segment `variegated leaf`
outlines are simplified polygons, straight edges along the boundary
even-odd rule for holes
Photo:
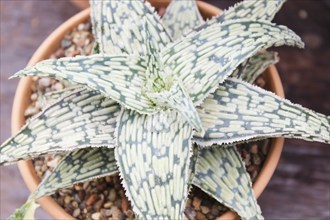
[[[52,173],[44,178],[37,189],[33,194],[32,198],[37,199],[44,196],[52,194],[56,190],[70,186],[74,184],[101,177],[106,176],[112,175],[118,172],[116,163],[114,155],[114,149],[105,147],[101,147],[97,148],[87,148],[78,150],[70,153],[60,162]]]
[[[123,184],[126,190],[126,194],[131,201],[135,212],[141,217],[145,219],[181,219],[183,212],[188,189],[189,173],[188,174],[191,145],[190,140],[192,133],[192,128],[185,121],[181,119],[180,114],[175,111],[160,112],[153,115],[142,115],[130,110],[124,110],[119,119],[117,134],[118,142],[118,147],[115,148],[115,154]]]
[[[235,211],[243,219],[263,219],[260,208],[257,203],[252,187],[252,183],[238,152],[233,146],[224,147],[218,146],[213,146],[209,148],[200,148],[195,170],[195,175],[193,179],[193,184],[199,187],[208,194],[229,208]]]
[[[198,110],[200,116],[206,133],[203,135],[196,134],[194,139],[198,144],[210,146],[214,143],[223,144],[270,137],[276,137],[280,136],[303,139],[309,141],[316,141],[330,143],[330,118],[321,114],[314,112],[299,105],[294,104],[260,88],[236,79],[228,78],[214,93],[208,97]]]
[[[203,23],[203,19],[199,11],[195,0],[188,0],[184,1],[180,0],[172,0],[165,12],[162,18],[162,22],[165,28],[172,38],[175,40],[186,34],[199,25]]]
[[[26,203],[21,206],[20,208],[16,209],[14,213],[10,216],[9,216],[7,220],[32,220],[36,219],[34,217],[35,210],[39,207],[38,203],[37,205],[33,199],[28,199]]]
[[[133,109],[141,113],[154,113],[154,108],[151,102],[141,92],[145,82],[146,67],[145,60],[137,56],[123,55],[114,56],[97,54],[86,57],[80,56],[72,58],[63,58],[56,60],[47,60],[39,63],[32,67],[30,67],[16,73],[14,76],[28,76],[51,77],[61,80],[69,80],[70,82],[85,86],[93,90],[98,91],[118,102],[127,108]]]
[[[198,113],[191,100],[188,93],[183,87],[180,83],[175,83],[169,91],[165,91],[156,93],[148,93],[146,94],[149,98],[155,102],[157,106],[165,108],[172,108],[178,110],[187,121],[193,127],[198,131],[202,131],[203,130],[201,121],[199,117]]]
[[[14,136],[2,144],[0,148],[0,164],[14,162],[20,159],[26,159],[35,157],[47,153],[61,151],[71,151],[78,148],[89,147],[102,147],[100,146],[114,147],[115,142],[114,137],[114,132],[116,125],[116,119],[120,112],[120,106],[114,101],[105,97],[99,93],[83,90],[64,98],[50,106],[34,118]]]
[[[164,64],[171,68],[173,73],[177,74],[182,79],[184,86],[189,93],[195,105],[199,105],[208,95],[216,89],[219,83],[226,79],[226,77],[234,71],[238,65],[260,50],[272,46],[289,45],[303,47],[303,43],[297,35],[287,28],[283,26],[277,26],[265,21],[236,20],[234,21],[228,21],[221,24],[215,24],[197,33],[190,34],[185,38],[172,44],[162,52]]]
[[[231,75],[231,77],[241,79],[246,82],[253,83],[257,78],[259,76],[271,65],[277,63],[279,60],[278,56],[276,52],[263,52],[255,55],[250,58],[241,64]]]
[[[98,0],[91,0],[91,13],[94,36],[99,44],[100,53],[113,54],[123,54],[121,53],[131,54],[146,55],[146,37],[144,29],[145,27],[145,20],[141,18],[145,18],[150,25],[152,36],[152,40],[159,50],[172,40],[165,31],[155,10],[148,2],[144,2],[141,0],[128,1]]]
[[[52,92],[48,92],[43,95],[42,96],[40,101],[42,102],[40,103],[42,107],[46,106],[50,103],[52,103],[59,100],[60,99],[65,97],[77,91],[82,90],[82,87],[80,86],[74,85],[76,86],[71,86],[61,90]],[[87,90],[86,88],[85,90]]]
[[[199,31],[208,27],[216,23],[221,23],[225,21],[239,19],[247,18],[253,20],[259,21],[262,20],[271,21],[275,15],[280,9],[286,0],[244,0],[229,8],[219,15],[209,20],[197,28],[196,27],[195,31]]]

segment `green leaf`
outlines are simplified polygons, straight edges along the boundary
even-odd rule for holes
[[[12,215],[8,217],[8,220],[32,220],[36,219],[34,217],[35,210],[39,207],[38,203],[37,205],[33,199],[29,199],[24,205],[17,209],[15,211]]]
[[[277,63],[279,60],[278,56],[276,52],[261,52],[263,53],[258,53],[250,58],[248,59],[239,66],[231,75],[232,78],[237,78],[241,79],[246,82],[253,83],[257,78],[259,76],[271,65]]]
[[[272,46],[289,45],[303,47],[301,39],[289,29],[283,26],[277,26],[265,21],[236,20],[213,25],[199,32],[190,34],[185,38],[170,45],[162,52],[164,64],[171,68],[173,73],[178,74],[195,105],[199,105],[210,93],[215,91],[219,83],[223,82],[229,74],[231,74],[237,67],[241,63],[260,50]]]
[[[49,195],[56,191],[56,190],[70,186],[74,184],[101,177],[106,176],[112,175],[118,172],[116,163],[114,155],[114,149],[110,148],[102,147],[97,148],[87,148],[78,150],[70,153],[60,162],[52,173],[44,178],[37,189],[33,194],[33,198],[37,199],[44,196]]]
[[[93,33],[99,45],[100,52],[107,54],[131,54],[146,55],[146,37],[144,29],[145,27],[145,17],[151,29],[152,36],[152,40],[159,50],[171,41],[160,21],[159,17],[156,13],[154,8],[148,2],[144,2],[140,0],[130,1],[92,0],[90,1],[91,7],[91,14],[93,30]]]
[[[320,114],[296,104],[293,104],[289,101],[281,98],[272,93],[237,79],[228,78],[214,93],[208,97],[198,110],[205,131],[204,135],[196,134],[194,140],[199,144],[205,146],[209,146],[214,143],[221,144],[227,144],[249,140],[281,136],[286,137],[303,139],[309,141],[316,141],[330,143],[330,118],[324,115]]]
[[[127,55],[121,55],[115,56],[98,54],[86,57],[80,56],[72,58],[63,58],[56,60],[47,60],[39,63],[32,67],[23,70],[16,73],[14,76],[27,76],[52,77],[61,80],[67,80],[76,84],[85,86],[88,88],[102,93],[106,96],[118,102],[127,108],[133,109],[141,113],[154,113],[154,108],[151,102],[142,94],[145,81],[146,64],[144,59],[137,56]]]
[[[157,93],[147,93],[146,95],[158,106],[160,106],[164,108],[168,108],[169,107],[175,109],[180,112],[190,125],[194,127],[197,131],[201,131],[203,130],[201,121],[199,117],[198,113],[191,100],[188,94],[180,83],[175,83],[169,91],[165,91]]]
[[[214,146],[209,148],[200,148],[196,166],[195,169],[195,175],[193,179],[193,184],[201,188],[205,192],[226,206],[238,213],[242,219],[263,219],[260,208],[257,203],[254,193],[252,189],[252,184],[248,173],[246,172],[245,167],[235,147],[231,146],[224,147],[218,146]]]
[[[270,21],[273,19],[275,15],[280,9],[286,0],[244,0],[229,8],[219,15],[207,21],[199,27],[194,30],[199,31],[208,27],[216,23],[220,23],[231,20],[248,18],[249,19],[259,21],[261,20]]]
[[[120,107],[115,101],[111,100],[96,92],[92,92],[84,90],[75,93],[69,96],[64,98],[50,106],[34,118],[14,136],[2,144],[0,148],[0,164],[14,162],[20,159],[26,159],[52,152],[63,151],[71,151],[78,148],[103,146],[114,147],[115,142],[114,137],[114,132],[116,125],[116,119],[120,112]]]
[[[118,145],[115,149],[115,154],[124,186],[126,190],[126,194],[133,204],[133,209],[141,218],[148,219],[181,219],[185,205],[185,202],[188,191],[189,171],[189,160],[191,153],[191,145],[190,140],[192,133],[192,128],[180,116],[176,111],[171,111],[161,112],[151,115],[142,115],[130,110],[124,110],[120,117],[117,131]]]
[[[175,40],[188,33],[194,28],[203,23],[203,19],[199,11],[195,0],[188,0],[184,1],[180,0],[172,0],[165,12],[162,18],[162,22],[165,28],[170,35]]]

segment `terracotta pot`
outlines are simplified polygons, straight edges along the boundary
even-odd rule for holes
[[[89,7],[89,0],[71,0],[69,1],[77,7],[81,9],[85,9]]]
[[[33,65],[42,60],[46,59],[59,47],[61,40],[67,32],[80,23],[89,20],[89,9],[86,9],[69,19],[53,32],[40,46],[29,61],[28,66]],[[30,100],[29,98],[31,93],[30,87],[32,80],[29,76],[20,80],[16,93],[13,106],[12,117],[12,134],[16,134],[25,123],[24,111],[28,107]],[[270,151],[263,167],[258,176],[256,181],[253,186],[254,191],[257,197],[260,195],[268,183],[278,163],[282,151],[284,139],[282,138],[277,138],[273,140],[272,138]],[[39,184],[40,180],[37,176],[31,161],[19,161],[18,166],[22,176],[27,186],[31,192],[35,190]],[[45,210],[55,219],[75,219],[65,212],[63,208],[58,205],[51,197],[47,196],[38,201]],[[278,73],[275,66],[271,66],[264,72],[268,89],[283,97],[284,96],[283,89]],[[221,10],[213,6],[203,2],[198,2],[198,5],[202,14],[205,18],[217,15],[221,12]],[[169,0],[150,0],[155,7],[165,7],[169,2]],[[228,211],[218,219],[233,219],[238,218],[236,214]]]

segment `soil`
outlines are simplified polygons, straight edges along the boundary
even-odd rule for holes
[[[116,175],[96,179],[67,188],[59,190],[52,196],[69,214],[78,219],[134,219],[135,215],[127,198],[122,187],[119,177]],[[78,55],[90,55],[93,46],[94,40],[91,30],[91,24],[88,22],[79,25],[70,32],[68,32],[62,41],[60,47],[50,58],[72,57]],[[186,206],[185,213],[189,219],[214,219],[224,213],[228,209],[196,187],[192,187]],[[247,170],[253,182],[254,182],[259,172],[262,167],[269,150],[269,141],[265,140],[246,144],[241,144],[236,147],[241,155]],[[61,90],[67,86],[65,83],[49,78],[40,78],[34,77],[34,82],[31,86],[32,93],[30,98],[31,103],[24,113],[27,119],[39,112],[43,106],[43,97],[46,93]],[[37,174],[41,179],[51,172],[61,159],[63,155],[59,154],[36,158],[33,162]],[[256,82],[259,86],[263,86],[264,82],[261,76]]]

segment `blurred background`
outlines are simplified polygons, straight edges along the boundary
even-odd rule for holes
[[[281,60],[277,67],[281,76],[287,98],[293,102],[330,116],[330,0],[288,0],[273,22],[285,25],[300,35],[306,44],[306,49],[302,50],[294,48],[285,47],[273,49],[279,52]],[[286,140],[284,150],[278,167],[272,179],[264,192],[259,199],[260,205],[266,219],[319,219],[330,220],[330,149],[328,145],[295,140]],[[0,142],[5,141],[10,135],[10,118],[12,103],[18,80],[7,80],[11,75],[25,66],[33,53],[44,39],[58,26],[63,22],[79,11],[79,9],[66,0],[28,0],[24,1],[16,0],[0,0],[0,67],[1,78],[0,87],[0,117],[1,123]],[[5,219],[17,207],[24,203],[29,194],[15,164],[7,167],[0,167],[0,219]],[[232,0],[204,0],[223,9],[239,1]],[[37,214],[38,219],[50,219],[41,209]]]

